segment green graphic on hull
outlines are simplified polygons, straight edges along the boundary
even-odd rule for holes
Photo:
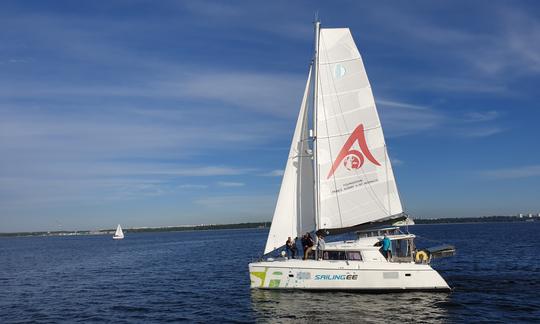
[[[259,271],[254,271],[250,272],[251,287],[264,288],[279,288],[283,274],[283,272],[279,271],[272,271],[265,267],[264,271],[260,271],[262,268],[258,268]]]
[[[251,276],[255,277],[256,281],[252,280],[255,278],[252,278],[251,283],[252,286],[255,286],[262,287],[264,283],[266,276],[266,268],[264,272],[250,272]]]
[[[271,288],[275,288],[279,287],[280,283],[280,280],[278,279],[272,279],[271,281],[270,279],[269,286]]]

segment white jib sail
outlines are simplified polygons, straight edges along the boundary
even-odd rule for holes
[[[114,237],[123,238],[124,236],[122,229],[119,223],[116,230],[116,231],[114,235]]]
[[[315,230],[315,218],[313,209],[314,205],[313,183],[313,163],[309,150],[308,117],[308,103],[310,94],[311,76],[311,68],[309,75],[291,145],[272,222],[265,249],[264,255],[284,245],[288,237],[295,238],[303,233]]]
[[[320,29],[317,112],[317,149],[319,202],[318,229],[344,228],[367,222],[379,220],[403,212],[377,111],[368,78],[359,52],[348,28]]]

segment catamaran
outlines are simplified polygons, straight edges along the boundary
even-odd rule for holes
[[[401,229],[403,225],[413,223],[404,211],[398,191],[374,99],[361,56],[348,28],[320,28],[320,22],[315,22],[315,48],[278,198],[263,257],[258,261],[249,264],[251,287],[267,289],[359,290],[372,291],[407,290],[450,290],[449,286],[439,273],[429,265],[433,258],[451,255],[455,251],[451,245],[419,251],[414,246],[415,235]],[[329,242],[318,245],[311,257],[304,259],[288,258],[282,250],[286,239],[300,237],[309,232],[326,237]],[[391,255],[385,258],[378,245],[385,235],[390,239]],[[345,233],[356,233],[356,239],[330,242],[331,236]],[[281,250],[281,256],[270,256]]]
[[[117,240],[124,239],[124,234],[120,225],[119,223],[117,227],[117,228],[114,235],[113,234],[113,239]]]

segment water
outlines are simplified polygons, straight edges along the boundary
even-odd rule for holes
[[[199,322],[373,322],[505,322],[531,322],[540,320],[540,263],[536,254],[540,249],[540,222],[528,223],[421,225],[412,227],[411,231],[425,238],[440,240],[457,246],[458,254],[451,258],[439,260],[434,265],[454,289],[453,293],[429,293],[425,292],[382,294],[367,294],[336,292],[287,292],[250,290],[247,264],[263,250],[267,230],[237,230],[194,232],[126,234],[126,240],[114,241],[108,236],[0,238],[0,322],[74,322],[79,321],[142,322],[182,321]],[[420,238],[417,244],[426,246],[439,244]]]

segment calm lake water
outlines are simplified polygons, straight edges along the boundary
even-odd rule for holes
[[[266,238],[267,230],[232,230],[222,231],[126,234],[126,240],[114,241],[108,236],[0,238],[0,322],[73,322],[78,321],[141,322],[182,321],[203,322],[369,322],[513,322],[531,322],[540,320],[540,264],[538,256],[540,249],[540,222],[519,223],[433,225],[411,226],[410,231],[420,236],[419,247],[439,244],[435,240],[455,244],[459,253],[451,258],[439,260],[433,264],[454,289],[453,293],[422,293],[366,294],[337,292],[286,292],[250,290],[247,264],[262,251]]]

